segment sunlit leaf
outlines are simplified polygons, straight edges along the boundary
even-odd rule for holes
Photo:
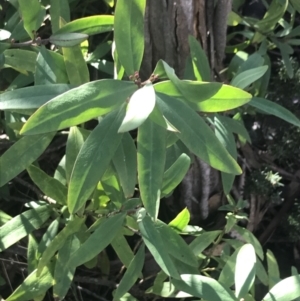
[[[155,105],[155,92],[152,83],[150,82],[140,89],[135,92],[131,97],[127,106],[126,114],[124,119],[118,131],[119,132],[126,132],[134,129],[140,126],[148,117],[153,110]]]
[[[119,59],[121,64],[125,69],[127,75],[133,75],[135,71],[139,71],[143,56],[144,52],[144,14],[145,10],[146,2],[145,0],[118,0],[116,6],[115,13],[114,32],[114,36]]]

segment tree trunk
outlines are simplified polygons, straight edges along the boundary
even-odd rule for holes
[[[222,62],[224,55],[226,42],[227,18],[231,8],[231,4],[232,0],[160,0],[148,0],[145,15],[145,50],[144,57],[140,74],[141,78],[145,80],[151,75],[159,59],[166,61],[175,71],[179,78],[183,78],[186,64],[189,54],[189,49],[188,36],[191,35],[198,39],[207,55],[210,63],[211,68],[212,80],[214,80],[214,74],[219,72],[222,68]],[[209,198],[216,190],[219,186],[219,177],[218,173],[205,163],[198,158],[194,158],[194,162],[176,194],[172,198],[172,202],[176,204],[181,203],[183,207],[187,206],[191,214],[193,223],[197,223],[208,216],[209,210]]]

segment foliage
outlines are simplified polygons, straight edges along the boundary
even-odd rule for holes
[[[4,1],[8,12],[0,30],[0,65],[6,78],[1,84],[1,141],[9,142],[9,147],[0,156],[0,195],[3,200],[12,201],[11,190],[16,182],[24,183],[19,174],[27,176],[28,187],[38,191],[37,197],[30,195],[25,204],[28,209],[18,214],[0,211],[0,251],[6,250],[18,241],[27,244],[27,277],[5,300],[42,300],[51,287],[54,300],[62,300],[70,292],[78,267],[83,265],[91,269],[99,265],[102,271],[109,269],[106,259],[109,244],[126,269],[121,278],[116,278],[112,300],[134,300],[135,291],[131,289],[139,279],[143,279],[143,268],[147,250],[153,257],[158,266],[153,283],[148,286],[145,293],[163,297],[187,298],[192,296],[208,300],[254,300],[256,284],[260,283],[267,287],[263,300],[290,300],[300,297],[298,271],[286,279],[280,280],[277,261],[268,249],[265,263],[262,246],[252,233],[237,223],[246,219],[244,211],[247,202],[234,198],[230,193],[236,176],[241,174],[242,170],[237,161],[238,148],[250,140],[241,116],[256,111],[272,114],[299,127],[300,120],[285,108],[264,98],[270,77],[270,60],[267,53],[269,49],[279,48],[289,77],[293,76],[289,58],[299,30],[293,27],[293,17],[299,8],[293,1],[273,1],[265,18],[259,21],[239,18],[233,12],[232,23],[245,25],[243,45],[229,45],[228,51],[235,52],[227,71],[230,85],[209,81],[209,63],[199,43],[193,37],[189,38],[192,68],[185,71],[186,76],[197,80],[179,79],[173,69],[161,59],[149,79],[142,81],[139,75],[144,52],[144,27],[145,0],[119,0],[112,15],[113,1],[103,1],[104,13],[94,16],[80,14],[76,7],[77,1],[19,1]],[[225,227],[217,231],[206,231],[194,225],[189,225],[190,215],[185,208],[168,224],[158,218],[160,204],[165,196],[170,195],[182,180],[192,161],[192,153],[221,172],[223,188],[229,204],[221,209],[227,211]],[[51,162],[43,167],[40,158],[57,140],[66,144],[51,175]],[[258,50],[250,55],[242,50],[250,44],[260,45]],[[93,68],[99,69],[100,79],[91,77]],[[282,20],[285,14],[291,14],[291,23]],[[187,235],[195,239],[189,244],[182,238]],[[107,54],[112,49],[113,59]],[[217,252],[217,247],[221,247],[223,252]]]

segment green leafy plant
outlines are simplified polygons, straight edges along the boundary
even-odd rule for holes
[[[49,289],[53,287],[53,296],[57,301],[66,298],[78,266],[94,267],[99,257],[110,244],[126,269],[113,294],[114,300],[121,300],[126,294],[131,301],[130,289],[142,276],[146,247],[159,267],[154,283],[146,291],[158,296],[184,298],[193,296],[207,300],[254,300],[256,278],[271,289],[263,300],[289,300],[299,297],[299,274],[280,280],[276,272],[276,261],[269,252],[267,256],[268,275],[262,263],[264,255],[261,245],[251,232],[236,224],[245,217],[236,212],[244,207],[232,199],[230,193],[235,177],[243,172],[237,162],[237,145],[234,134],[238,135],[241,143],[250,138],[238,115],[250,107],[279,117],[297,126],[300,122],[290,111],[263,98],[262,94],[250,94],[259,82],[261,88],[269,67],[267,61],[258,52],[248,57],[242,64],[231,66],[233,74],[230,85],[209,81],[210,73],[208,60],[196,39],[189,37],[193,77],[198,80],[179,79],[172,68],[162,60],[158,61],[152,75],[146,81],[142,81],[139,74],[144,53],[144,22],[146,0],[118,0],[114,15],[103,15],[84,17],[71,21],[69,5],[73,1],[62,1],[59,8],[56,1],[50,1],[51,33],[47,39],[38,38],[37,32],[44,27],[46,9],[43,3],[33,0],[28,2],[19,0],[11,5],[18,31],[7,21],[1,33],[0,54],[3,70],[14,79],[2,88],[0,103],[2,130],[7,140],[14,142],[0,157],[0,194],[22,173],[26,172],[35,186],[41,191],[42,199],[32,198],[26,205],[31,208],[13,217],[2,215],[0,233],[0,252],[5,250],[27,236],[28,277],[5,300],[42,300]],[[191,217],[186,209],[168,224],[158,218],[161,199],[171,194],[184,177],[191,163],[191,152],[221,172],[223,188],[233,209],[227,216],[227,223],[223,230],[207,232],[196,226],[188,225]],[[39,158],[55,140],[65,136],[66,148],[52,177],[39,165]],[[112,74],[101,79],[91,80],[88,65],[104,63],[98,53],[104,53],[112,45],[114,60]],[[110,32],[114,29],[114,43],[105,41],[88,56],[85,51],[87,40],[97,34]],[[274,26],[265,21],[255,26],[260,30],[267,31]],[[139,238],[134,250],[125,237],[135,235]],[[195,236],[194,240],[188,245],[182,235]],[[223,243],[222,254],[214,254],[216,247]],[[230,231],[236,234],[240,239],[225,238]],[[38,242],[34,230],[40,230],[43,234]],[[277,22],[287,7],[287,0],[283,12],[278,10]],[[250,63],[258,59],[255,67]]]

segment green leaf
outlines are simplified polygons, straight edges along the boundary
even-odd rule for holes
[[[188,224],[190,220],[190,214],[187,208],[184,208],[168,225],[174,229],[175,231],[179,231],[179,232],[183,231],[183,230]]]
[[[217,169],[228,173],[237,174],[241,174],[241,169],[233,158],[229,154],[216,137],[212,131],[202,118],[186,104],[174,98],[159,93],[157,96],[157,102],[165,117],[181,132],[177,134],[179,138],[188,148],[191,151],[207,163]]]
[[[124,110],[117,110],[107,115],[91,133],[83,145],[79,153],[74,166],[69,184],[68,199],[68,207],[70,212],[73,213],[77,212],[85,203],[95,188],[97,183],[101,178],[106,170],[112,158],[122,139],[122,134],[118,134],[117,131],[120,125],[124,115]]]
[[[88,39],[88,35],[87,34],[79,33],[60,33],[62,34],[57,34],[51,35],[49,39],[50,43],[51,43],[57,46],[64,47],[71,47],[76,46],[80,44],[84,41]]]
[[[125,219],[126,213],[121,213],[105,219],[95,230],[89,237],[81,246],[70,258],[66,265],[70,266],[70,267],[74,266],[78,266],[92,259],[97,255],[109,245],[120,230]]]
[[[191,161],[189,156],[185,154],[181,154],[168,170],[166,170],[163,176],[162,191],[162,196],[168,195],[170,193],[178,186],[186,174],[190,166]]]
[[[110,15],[99,15],[97,16],[93,16],[77,19],[69,23],[68,23],[55,32],[55,34],[69,33],[73,32],[77,33],[81,33],[89,35],[91,35],[112,31],[114,22],[114,16]]]
[[[272,101],[263,98],[253,97],[249,103],[249,105],[258,109],[267,114],[271,114],[284,120],[287,122],[299,127],[300,125],[300,121],[295,115],[285,108],[278,104]]]
[[[138,156],[137,154],[138,166],[138,175],[139,187],[142,201],[149,215],[155,220],[157,217],[159,206],[165,161],[166,155],[166,130],[148,119],[143,124],[138,131],[137,146]]]
[[[107,79],[94,81],[73,89],[51,100],[34,113],[25,124],[21,132],[31,135],[34,134],[48,132],[61,129],[83,123],[91,119],[108,113],[125,102],[126,98],[132,94],[136,90],[136,86],[131,82],[122,81]]]
[[[207,83],[184,80],[186,81],[179,80],[175,73],[174,69],[164,62],[161,59],[155,68],[154,73],[164,77],[167,76],[171,81],[160,82],[160,83],[154,85],[155,91],[163,93],[180,99],[184,98],[185,100],[189,101],[191,106],[196,110],[207,112],[217,112],[229,110],[241,106],[246,103],[251,99],[251,95],[243,90],[233,87],[214,82],[215,83]]]
[[[241,89],[245,89],[257,80],[261,78],[267,71],[268,70],[268,66],[262,66],[260,67],[252,68],[248,70],[242,72],[237,75],[232,79],[231,84],[233,86],[237,87]]]
[[[261,260],[263,260],[264,256],[263,250],[261,245],[257,239],[253,234],[253,233],[246,229],[235,225],[233,228],[233,230],[237,231],[238,234],[241,235],[244,240],[248,243],[252,245],[253,245],[254,248],[256,253]]]
[[[195,275],[185,274],[181,276],[181,281],[174,279],[173,282],[176,288],[189,294],[195,297],[202,298],[206,300],[212,300],[233,301],[237,300],[231,291],[226,289],[214,279],[199,275]]]
[[[225,264],[222,269],[218,279],[218,282],[224,286],[228,288],[230,288],[235,282],[235,274],[236,260],[239,250],[240,249],[236,249],[230,257],[225,259]]]
[[[54,264],[49,264],[44,270],[42,274],[37,278],[37,270],[33,271],[23,282],[5,301],[24,301],[31,300],[42,295],[47,292],[47,291],[53,284],[53,274]]]
[[[69,267],[66,263],[71,255],[80,248],[80,242],[78,238],[73,234],[67,238],[65,243],[63,246],[58,252],[54,273],[53,296],[62,300],[67,293],[71,285],[75,272],[76,267]]]
[[[60,225],[60,217],[58,217],[53,221],[52,221],[45,232],[44,232],[42,237],[39,243],[37,251],[37,258],[39,258],[44,251],[45,251],[47,247],[51,242],[57,234],[58,230],[58,228]]]
[[[142,244],[139,249],[137,253],[132,260],[129,265],[118,286],[115,292],[113,300],[119,300],[134,284],[138,278],[142,270],[144,263],[145,255],[145,251],[144,244]]]
[[[27,255],[27,266],[28,274],[32,273],[37,267],[38,261],[37,251],[38,249],[38,243],[33,234],[29,234],[28,236]]]
[[[280,277],[279,267],[276,259],[272,251],[268,249],[266,255],[268,272],[269,280],[269,288],[271,288],[279,282],[281,278]]]
[[[115,238],[111,241],[111,245],[116,253],[121,262],[125,265],[124,266],[128,268],[130,263],[134,257],[134,254],[129,245],[123,234],[119,233],[115,236]]]
[[[239,300],[244,297],[248,293],[254,282],[255,278],[256,268],[255,270],[256,262],[256,257],[254,247],[250,244],[246,244],[238,251],[237,258],[235,270],[235,295]]]
[[[27,169],[29,175],[32,180],[39,188],[45,195],[53,199],[59,203],[59,204],[66,205],[67,199],[67,188],[60,182],[47,174],[39,168],[33,165],[30,165]]]
[[[137,152],[135,144],[129,133],[124,133],[121,142],[118,147],[112,159],[113,163],[118,175],[124,194],[126,198],[133,196],[136,183],[137,183]]]
[[[62,94],[70,89],[70,85],[62,84],[57,84],[55,85],[41,85],[23,88],[10,91],[1,94],[0,103],[0,110],[24,110],[37,109],[51,99],[61,94]]]
[[[169,277],[180,279],[178,272],[169,255],[162,239],[159,233],[154,224],[149,216],[141,216],[146,213],[144,208],[139,211],[138,223],[141,235],[147,247],[155,259],[157,263],[167,275],[171,276]]]
[[[189,45],[190,49],[193,68],[195,76],[195,78],[199,81],[210,81],[211,77],[211,73],[209,63],[205,52],[202,48],[200,44],[196,39],[196,38],[190,35],[188,41],[189,39]]]
[[[291,3],[295,10],[299,13],[300,13],[300,3],[296,0],[290,0]]]
[[[260,33],[268,33],[274,29],[277,23],[283,16],[287,8],[288,4],[288,0],[285,0],[281,1],[272,1],[270,6],[268,10],[263,19],[255,23],[254,27],[257,28]]]
[[[66,48],[64,47],[62,48],[66,69],[68,76],[70,84],[78,86],[89,82],[89,71],[86,63],[83,57],[80,46],[75,46],[73,47]]]
[[[190,248],[179,234],[169,226],[162,222],[158,220],[155,225],[156,228],[165,245],[165,247],[169,254],[170,254],[175,258],[180,261],[188,265],[193,267],[197,267],[198,266],[198,262],[196,257]]]
[[[34,34],[40,27],[44,19],[46,11],[44,7],[42,7],[38,0],[18,0],[20,13],[24,22],[24,27],[28,34],[31,38],[34,38]]]
[[[41,206],[37,208],[29,210],[13,218],[4,225],[0,227],[0,252],[1,252],[20,240],[21,239],[26,236],[34,230],[39,229],[50,216],[51,212],[51,208],[47,205]]]
[[[20,49],[8,49],[3,52],[5,57],[5,62],[4,67],[10,67],[14,69],[19,72],[23,73],[27,75],[27,71],[32,72],[36,71],[35,70],[35,62],[37,57],[37,53],[31,51]]]
[[[146,2],[145,0],[118,0],[115,11],[114,35],[118,57],[122,66],[125,68],[127,75],[133,75],[135,71],[139,71],[141,64],[144,52],[144,14],[145,10]]]
[[[80,131],[78,127],[74,126],[75,127],[71,127],[69,133],[66,148],[66,162],[65,166],[66,172],[67,182],[69,182],[74,165],[79,152],[85,140],[85,138],[83,135],[82,131]]]
[[[190,247],[196,256],[197,256],[203,252],[210,244],[214,242],[221,233],[221,231],[208,231],[210,232],[206,232],[202,233],[198,236],[190,243]]]
[[[155,106],[155,91],[151,82],[150,82],[140,89],[134,92],[134,93],[131,97],[127,106],[126,114],[124,119],[118,131],[119,132],[126,132],[134,129],[140,126],[148,117],[153,110]]]
[[[49,262],[56,252],[58,250],[62,248],[65,243],[67,238],[71,235],[79,231],[79,230],[85,221],[85,217],[80,217],[74,216],[74,218],[68,222],[64,228],[60,231],[50,243],[47,247],[45,251],[43,253],[38,264],[37,273],[38,277],[41,272],[42,272],[44,268]]]
[[[52,33],[54,33],[58,31],[60,27],[60,18],[61,18],[67,22],[71,21],[70,20],[70,12],[69,1],[67,0],[50,0],[50,13],[51,21]]]
[[[63,56],[58,53],[52,51],[46,50],[45,46],[41,46],[40,51],[37,57],[36,64],[36,68],[34,76],[35,80],[35,85],[43,85],[59,83],[67,83],[68,79],[66,70],[63,58]],[[55,68],[52,67],[55,66]]]
[[[44,151],[50,143],[55,135],[55,133],[51,132],[53,133],[24,137],[22,138],[12,145],[0,158],[0,187],[2,186],[19,174],[38,158]]]
[[[263,301],[287,301],[294,300],[299,297],[300,297],[300,275],[295,275],[297,276],[292,276],[285,279],[281,281],[274,286],[263,299]]]

